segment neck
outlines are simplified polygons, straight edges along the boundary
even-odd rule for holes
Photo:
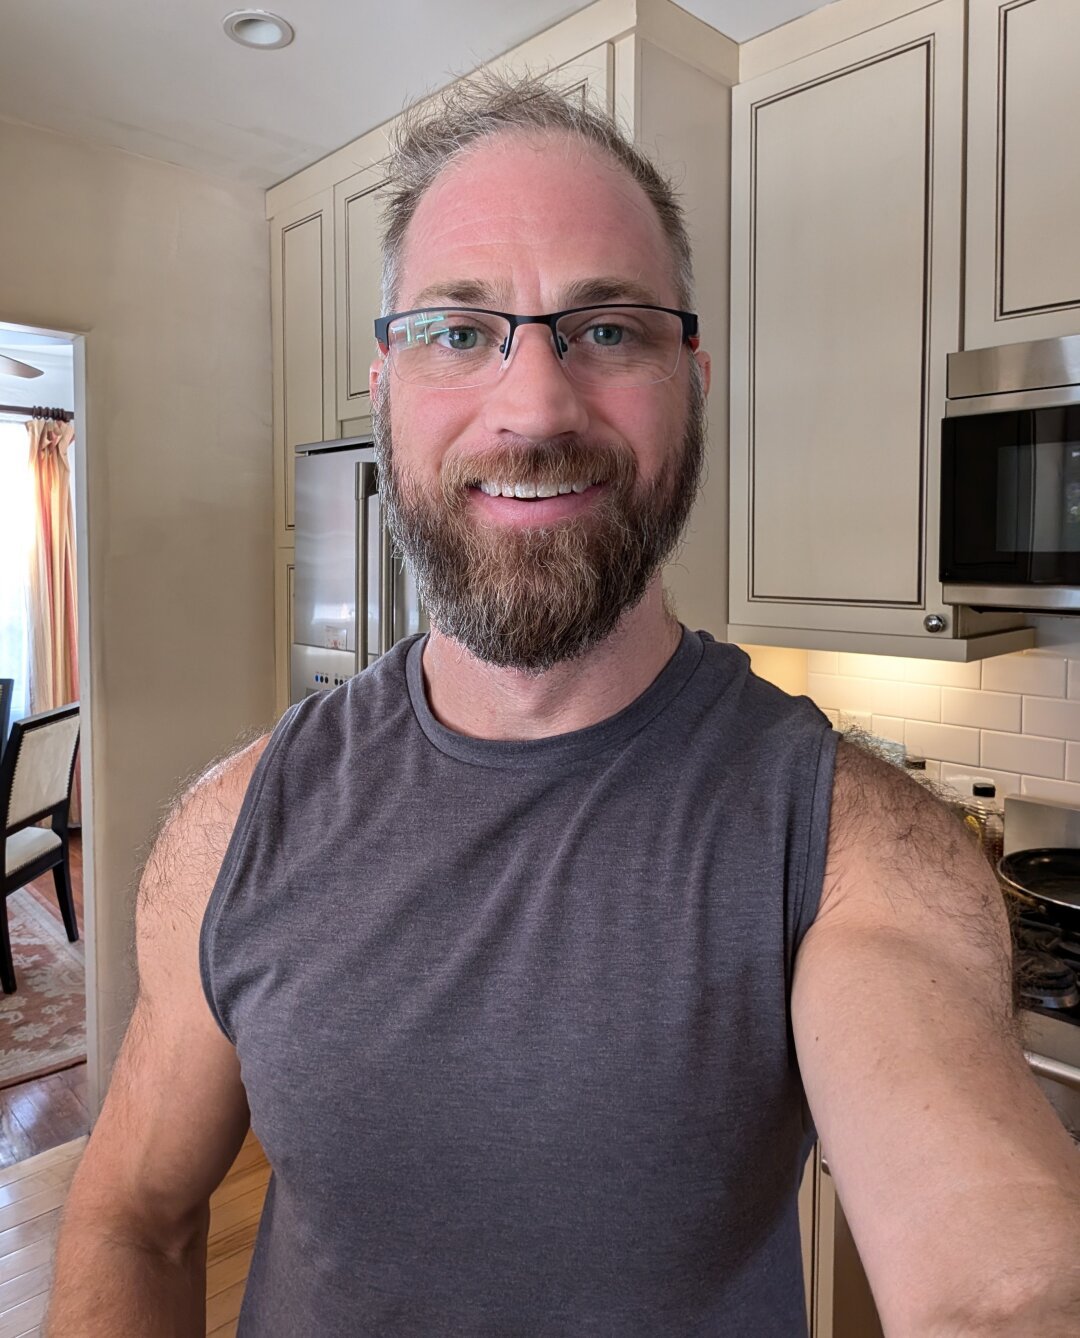
[[[433,628],[424,651],[423,667],[426,693],[432,713],[445,726],[468,736],[491,739],[533,739],[579,730],[613,716],[640,695],[658,675],[676,650],[681,634],[677,620],[666,609],[658,576],[638,605],[628,612],[605,640],[584,655],[537,675],[493,666],[473,656],[459,644]]]

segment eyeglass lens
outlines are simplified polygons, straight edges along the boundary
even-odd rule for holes
[[[683,339],[683,324],[678,316],[648,308],[622,307],[616,310],[601,308],[562,315],[556,323],[557,352],[567,373],[581,384],[600,386],[642,386],[669,379],[677,370]],[[405,381],[421,385],[468,388],[495,380],[505,362],[508,346],[522,335],[521,328],[513,332],[509,320],[496,314],[445,308],[402,315],[389,324],[389,349],[396,373]]]

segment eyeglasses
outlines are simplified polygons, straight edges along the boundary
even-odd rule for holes
[[[683,344],[697,339],[697,314],[658,306],[619,303],[576,308],[540,315],[520,315],[472,307],[419,309],[390,314],[374,320],[375,337],[402,381],[415,385],[449,389],[477,387],[494,381],[509,361],[515,332],[520,325],[538,324],[548,326],[556,354],[567,375],[583,386],[637,388],[671,379],[677,369]]]

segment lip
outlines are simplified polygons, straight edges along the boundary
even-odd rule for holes
[[[529,500],[488,496],[476,485],[467,489],[471,507],[484,522],[520,528],[542,527],[580,516],[591,510],[606,485],[592,485],[581,493],[560,494],[553,497]]]

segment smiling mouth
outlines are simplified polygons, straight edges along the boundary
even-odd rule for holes
[[[474,481],[472,485],[489,497],[502,497],[520,500],[539,500],[563,495],[584,493],[595,484],[590,480],[551,480],[539,482],[523,482],[513,483],[486,479]]]

